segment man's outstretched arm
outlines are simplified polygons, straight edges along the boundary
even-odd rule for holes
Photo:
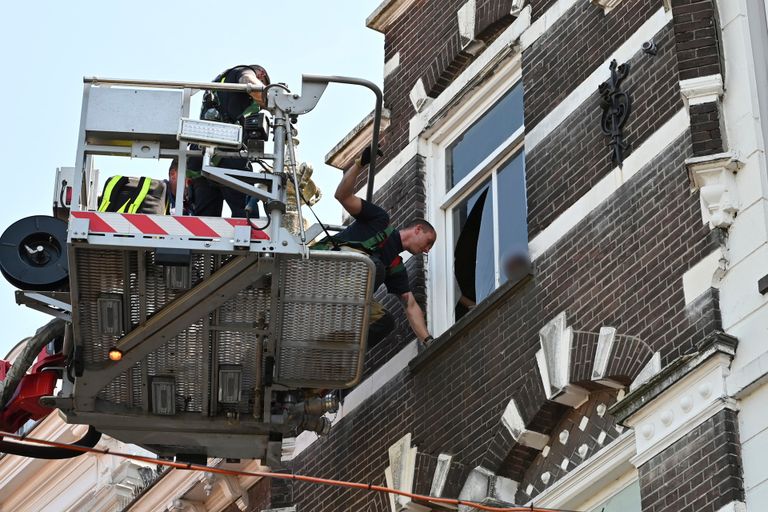
[[[349,214],[356,217],[362,209],[362,200],[355,195],[355,186],[358,177],[363,168],[357,159],[351,168],[345,172],[335,192],[335,197]]]
[[[355,185],[359,176],[362,171],[371,161],[371,149],[368,145],[362,152],[359,158],[354,161],[353,165],[344,175],[335,192],[335,197],[349,214],[356,217],[362,209],[362,200],[355,195]],[[382,150],[378,149],[377,154],[383,156]]]
[[[417,302],[412,292],[407,292],[399,296],[405,310],[406,316],[413,331],[421,342],[426,342],[432,339],[427,328],[425,317],[423,311]]]

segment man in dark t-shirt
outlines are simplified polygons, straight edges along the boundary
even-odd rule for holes
[[[370,162],[370,147],[366,149],[345,174],[336,190],[335,197],[349,214],[356,220],[343,231],[333,237],[336,244],[364,252],[369,255],[376,267],[375,290],[383,283],[389,293],[397,295],[400,299],[411,327],[419,340],[426,345],[433,339],[428,331],[423,311],[417,302],[410,288],[407,271],[400,256],[400,252],[407,251],[415,255],[428,253],[436,239],[435,229],[426,221],[422,219],[414,220],[401,230],[394,229],[390,224],[390,217],[382,208],[356,196],[354,192],[355,184],[362,171]],[[368,338],[369,347],[375,345],[394,330],[395,325],[393,316],[378,304],[374,304],[371,311]]]

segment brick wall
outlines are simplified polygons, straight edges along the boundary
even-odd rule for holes
[[[596,91],[544,140],[526,154],[526,177],[528,197],[528,220],[529,238],[533,237],[550,223],[613,169],[609,139],[601,130],[601,96]],[[624,141],[631,146],[625,153],[626,157],[683,107],[676,74],[677,64],[672,26],[668,24],[655,38],[659,51],[655,57],[638,51],[630,61],[630,73],[622,83],[622,90],[627,91],[632,99],[632,109],[623,131]],[[526,130],[530,130],[528,119],[541,116],[537,109],[543,107],[528,90],[529,77],[524,75],[526,89],[525,104]],[[525,52],[524,62],[543,57],[542,48],[538,48],[536,58]],[[553,46],[550,51],[555,52],[559,46]],[[565,79],[561,82],[572,82]]]
[[[425,218],[425,178],[423,158],[417,156],[412,159],[383,187],[375,194],[374,202],[390,213],[392,226],[404,227],[412,218]],[[365,377],[373,372],[398,352],[415,337],[408,323],[398,297],[387,293],[386,288],[382,286],[373,297],[395,316],[397,327],[393,333],[369,350],[366,356],[364,371]],[[426,289],[424,273],[424,256],[412,256],[405,264],[409,277],[412,291],[417,300],[426,313]]]
[[[714,154],[723,152],[725,148],[721,131],[719,106],[717,102],[702,103],[704,104],[691,105],[689,111],[691,123],[691,127],[693,150],[694,156],[701,156]]]
[[[719,39],[719,26],[717,13],[713,0],[673,0],[672,4],[676,43],[678,55],[681,80],[722,73],[721,54]]]
[[[384,103],[391,113],[390,124],[386,133],[386,155],[383,159],[382,166],[408,143],[408,122],[415,112],[408,96],[412,88],[431,66],[435,57],[441,50],[449,52],[455,49],[458,42],[458,25],[456,12],[466,0],[448,0],[442,1],[422,0],[417,2],[390,27],[385,36],[385,61],[389,60],[395,53],[400,53],[400,67],[384,79]]]
[[[726,409],[711,417],[671,446],[639,468],[643,512],[715,512],[732,501],[744,501],[744,493],[740,444],[738,440],[737,412]]]
[[[408,122],[416,112],[408,96],[418,80],[422,79],[428,96],[437,97],[475,58],[462,50],[458,27],[457,12],[467,0],[421,0],[413,4],[407,12],[399,17],[388,30],[385,36],[385,61],[400,53],[400,66],[384,80],[384,101],[391,114],[390,123],[385,135],[386,154],[382,161],[382,167],[408,144]],[[515,19],[509,14],[512,0],[479,0],[476,6],[476,28],[474,37],[488,44]]]
[[[548,8],[557,3],[558,0],[530,0],[532,22],[538,19],[545,13]]]
[[[523,75],[525,91],[525,111],[526,129],[530,131],[559,103],[599,66],[655,12],[662,7],[662,0],[634,0],[622,2],[606,16],[601,8],[586,0],[578,2],[566,12],[552,28],[527,49],[523,56]]]
[[[622,333],[638,336],[663,354],[663,363],[691,350],[702,335],[702,326],[714,326],[712,308],[685,308],[680,284],[683,272],[713,249],[707,229],[700,224],[698,198],[691,194],[683,160],[690,155],[690,136],[680,138],[578,226],[567,237],[536,261],[535,278],[522,283],[492,308],[468,324],[445,349],[415,369],[403,371],[337,425],[331,435],[313,444],[292,463],[296,472],[367,482],[382,482],[388,448],[409,431],[420,452],[433,456],[445,452],[453,454],[457,462],[472,468],[487,459],[488,446],[496,432],[502,411],[511,397],[519,401],[526,423],[549,422],[551,431],[559,419],[532,418],[529,411],[540,408],[540,384],[535,363],[539,328],[563,309],[568,311],[569,322],[575,329],[596,332],[601,325],[613,325]],[[361,510],[376,506],[370,494],[296,483],[295,492],[299,509],[316,511]]]

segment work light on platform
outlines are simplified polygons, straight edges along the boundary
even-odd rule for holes
[[[180,122],[177,138],[181,141],[192,142],[208,146],[218,146],[234,148],[239,148],[242,143],[242,127],[237,124],[223,123],[219,122],[182,118]]]

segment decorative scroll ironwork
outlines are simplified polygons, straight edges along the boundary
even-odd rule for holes
[[[624,157],[624,151],[630,146],[623,139],[622,128],[628,117],[631,109],[631,99],[627,92],[621,91],[620,87],[623,80],[628,75],[630,67],[628,62],[618,66],[616,59],[610,63],[611,77],[601,84],[598,90],[602,97],[601,104],[603,111],[601,125],[603,133],[611,137],[609,145],[612,149],[612,161],[622,168]]]

